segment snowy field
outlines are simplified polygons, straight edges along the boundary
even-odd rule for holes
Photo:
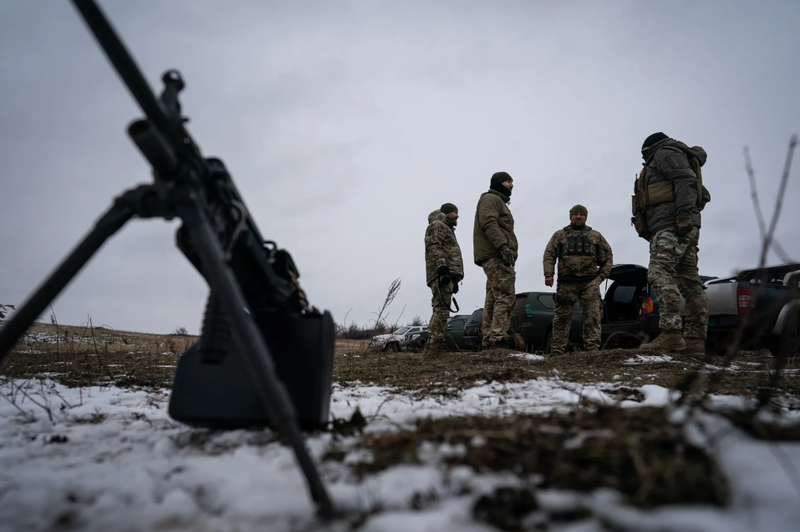
[[[518,384],[483,383],[439,397],[416,399],[392,389],[370,386],[335,387],[331,408],[334,418],[349,419],[358,408],[368,421],[363,435],[315,434],[306,441],[336,504],[346,517],[328,524],[315,520],[313,507],[291,450],[275,442],[271,431],[210,432],[177,424],[167,416],[168,390],[135,390],[112,387],[67,388],[48,380],[2,381],[0,404],[0,531],[247,531],[359,530],[365,532],[435,531],[489,531],[498,529],[472,517],[476,499],[501,487],[521,487],[524,479],[510,473],[485,473],[463,466],[447,467],[442,458],[464,450],[434,443],[420,450],[420,463],[397,465],[359,479],[350,467],[371,457],[358,443],[366,436],[412,429],[420,419],[453,416],[502,416],[576,409],[577,405],[615,403],[601,388],[542,377]],[[581,531],[795,531],[800,521],[800,443],[755,440],[716,414],[704,413],[685,425],[691,439],[715,457],[730,484],[729,506],[662,506],[648,512],[625,504],[618,492],[603,488],[588,494],[547,489],[534,490],[539,508],[523,517],[521,529]],[[674,399],[668,390],[655,384],[638,387],[642,401],[622,401],[625,408],[668,405]],[[711,407],[744,408],[747,399],[714,395]],[[571,508],[585,508],[586,518],[563,523],[552,517]],[[783,423],[800,423],[800,411],[789,408],[769,416]],[[321,459],[333,448],[345,451],[341,461]],[[687,412],[675,408],[670,415],[679,420]],[[647,358],[633,357],[631,363],[647,363]]]

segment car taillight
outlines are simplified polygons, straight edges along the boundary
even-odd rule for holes
[[[738,312],[741,313],[748,312],[755,308],[755,302],[752,296],[752,291],[750,288],[742,287],[737,287],[737,302]]]
[[[650,296],[646,296],[642,302],[640,314],[649,314],[654,312],[654,304],[653,300]]]

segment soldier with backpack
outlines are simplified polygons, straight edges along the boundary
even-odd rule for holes
[[[637,178],[634,187],[632,223],[640,236],[650,242],[650,257],[648,277],[660,304],[659,321],[660,334],[656,339],[639,347],[645,351],[675,351],[697,356],[705,353],[708,311],[708,303],[698,272],[699,237],[701,225],[701,211],[711,199],[709,191],[703,186],[701,168],[708,158],[705,150],[699,146],[690,147],[659,132],[647,137],[642,145],[643,169]],[[685,299],[687,316],[683,328],[680,313],[680,296]]]

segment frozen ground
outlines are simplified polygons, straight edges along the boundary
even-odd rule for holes
[[[138,531],[353,530],[352,518],[325,525],[315,520],[304,483],[290,450],[274,442],[270,431],[238,431],[211,433],[174,423],[167,414],[168,391],[140,391],[111,387],[67,388],[49,381],[3,382],[0,403],[0,531]],[[536,494],[542,509],[527,516],[526,527],[547,522],[547,530],[594,531],[796,531],[800,522],[800,443],[770,443],[752,439],[720,417],[708,414],[692,426],[693,438],[713,451],[731,484],[731,502],[728,508],[676,506],[644,511],[624,505],[616,492],[601,489],[589,495],[542,489]],[[323,432],[308,439],[307,445],[318,463],[334,501],[351,516],[362,515],[356,530],[373,532],[462,530],[471,531],[497,530],[472,518],[472,508],[477,498],[499,486],[516,486],[521,480],[510,474],[481,474],[465,467],[443,467],[440,457],[455,450],[445,445],[427,448],[421,465],[399,465],[356,481],[348,464],[370,458],[356,447],[360,436],[343,437]],[[335,387],[331,409],[335,418],[350,418],[357,407],[368,420],[365,433],[392,432],[411,427],[420,418],[459,415],[501,416],[516,412],[531,413],[574,408],[582,397],[601,403],[614,401],[598,386],[588,386],[548,377],[515,384],[479,383],[469,390],[449,390],[445,397],[417,399],[390,389],[371,386]],[[638,388],[645,398],[642,402],[623,401],[625,408],[669,403],[670,393],[660,386],[648,385]],[[571,523],[548,522],[548,514],[579,504],[591,510],[592,517]],[[335,445],[347,453],[342,462],[319,459]],[[717,396],[713,401],[733,407],[747,404],[743,398]],[[721,431],[727,435],[710,444],[704,435]],[[780,416],[788,422],[798,422],[796,409]]]

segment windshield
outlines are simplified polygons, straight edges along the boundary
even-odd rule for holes
[[[408,327],[403,327],[393,332],[394,335],[402,335],[407,332],[410,328]]]

